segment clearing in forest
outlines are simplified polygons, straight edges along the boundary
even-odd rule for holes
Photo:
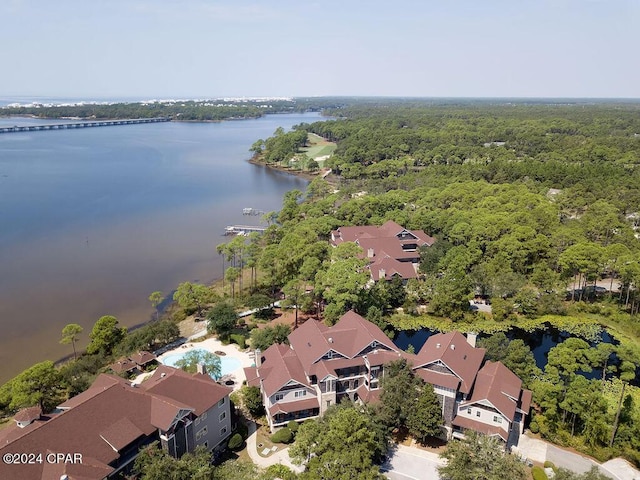
[[[307,142],[309,146],[301,149],[310,159],[314,159],[320,163],[326,158],[323,158],[329,156],[336,150],[336,144],[325,139],[313,133],[308,133],[307,138]]]

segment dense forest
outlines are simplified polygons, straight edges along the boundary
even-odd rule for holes
[[[289,134],[278,133],[253,150],[257,158],[271,165],[297,152],[299,131],[312,132],[338,144],[335,154],[324,164],[332,169],[331,184],[316,178],[305,194],[290,191],[274,225],[262,240],[265,271],[274,291],[298,281],[312,286],[317,305],[325,304],[324,319],[330,323],[351,307],[388,331],[422,328],[483,332],[492,358],[506,360],[533,391],[536,404],[530,429],[554,441],[573,446],[601,458],[622,454],[640,464],[640,396],[635,384],[640,360],[638,311],[640,307],[639,221],[640,104],[617,104],[425,104],[409,100],[387,104],[363,103],[325,111],[338,119],[300,125]],[[437,243],[421,253],[421,276],[404,286],[392,283],[367,286],[356,244],[327,249],[329,230],[342,225],[381,224],[388,219],[437,237]],[[545,328],[548,324],[577,335],[551,350],[546,367],[538,369],[527,346],[492,334],[519,329]],[[492,313],[470,311],[469,301],[475,297],[491,302]],[[615,338],[614,345],[599,341],[604,328]]]
[[[264,215],[270,225],[262,235],[239,236],[216,247],[226,269],[224,294],[202,285],[181,285],[176,292],[175,322],[192,313],[210,318],[210,330],[225,339],[266,349],[273,342],[286,342],[287,331],[254,328],[261,318],[239,322],[233,311],[263,307],[267,320],[274,299],[332,324],[348,309],[356,310],[393,337],[398,331],[417,329],[476,331],[489,359],[503,361],[535,393],[529,429],[550,440],[583,451],[601,460],[622,455],[640,466],[640,392],[637,373],[640,366],[640,231],[640,175],[640,103],[564,103],[396,99],[310,99],[303,109],[324,107],[331,120],[299,125],[292,132],[276,131],[273,137],[252,144],[254,160],[278,167],[300,152],[311,132],[338,144],[334,154],[325,163],[304,192],[296,190],[286,193],[281,210]],[[33,367],[0,388],[0,410],[7,414],[39,401],[49,407],[87,387],[98,372],[119,356],[139,348],[155,348],[176,338],[170,319],[128,335],[111,318],[95,325],[89,353],[57,369],[50,362]],[[438,240],[421,251],[420,276],[404,284],[398,280],[371,284],[360,247],[350,242],[330,248],[330,231],[340,226],[380,224],[390,219],[408,228],[423,230]],[[527,332],[552,326],[573,335],[550,350],[545,366],[539,368],[527,344],[509,335],[516,330]],[[46,372],[48,397],[32,387],[39,371]],[[470,301],[478,298],[491,305],[491,312],[470,309]],[[610,344],[602,340],[605,329],[614,340]]]

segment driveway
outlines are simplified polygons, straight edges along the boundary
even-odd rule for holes
[[[386,477],[392,480],[418,480],[429,479],[438,480],[437,467],[444,462],[435,454],[413,447],[408,447],[401,445],[396,445],[389,453],[389,459],[381,467]]]

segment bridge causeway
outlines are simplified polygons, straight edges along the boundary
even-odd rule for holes
[[[124,125],[153,123],[168,122],[172,119],[168,117],[155,117],[153,118],[131,119],[80,122],[24,126],[0,127],[0,133],[8,133],[25,132],[50,130],[71,129]]]

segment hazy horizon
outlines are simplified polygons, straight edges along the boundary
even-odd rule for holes
[[[441,2],[409,0],[393,3],[376,0],[365,2],[297,2],[290,0],[275,2],[204,0],[115,0],[107,2],[24,0],[8,0],[0,5],[3,27],[0,38],[9,48],[1,49],[0,60],[4,66],[0,87],[3,96],[71,97],[76,98],[172,98],[361,96],[370,97],[529,99],[635,99],[640,97],[640,65],[635,60],[640,39],[640,0],[525,0],[518,2],[503,0]]]

